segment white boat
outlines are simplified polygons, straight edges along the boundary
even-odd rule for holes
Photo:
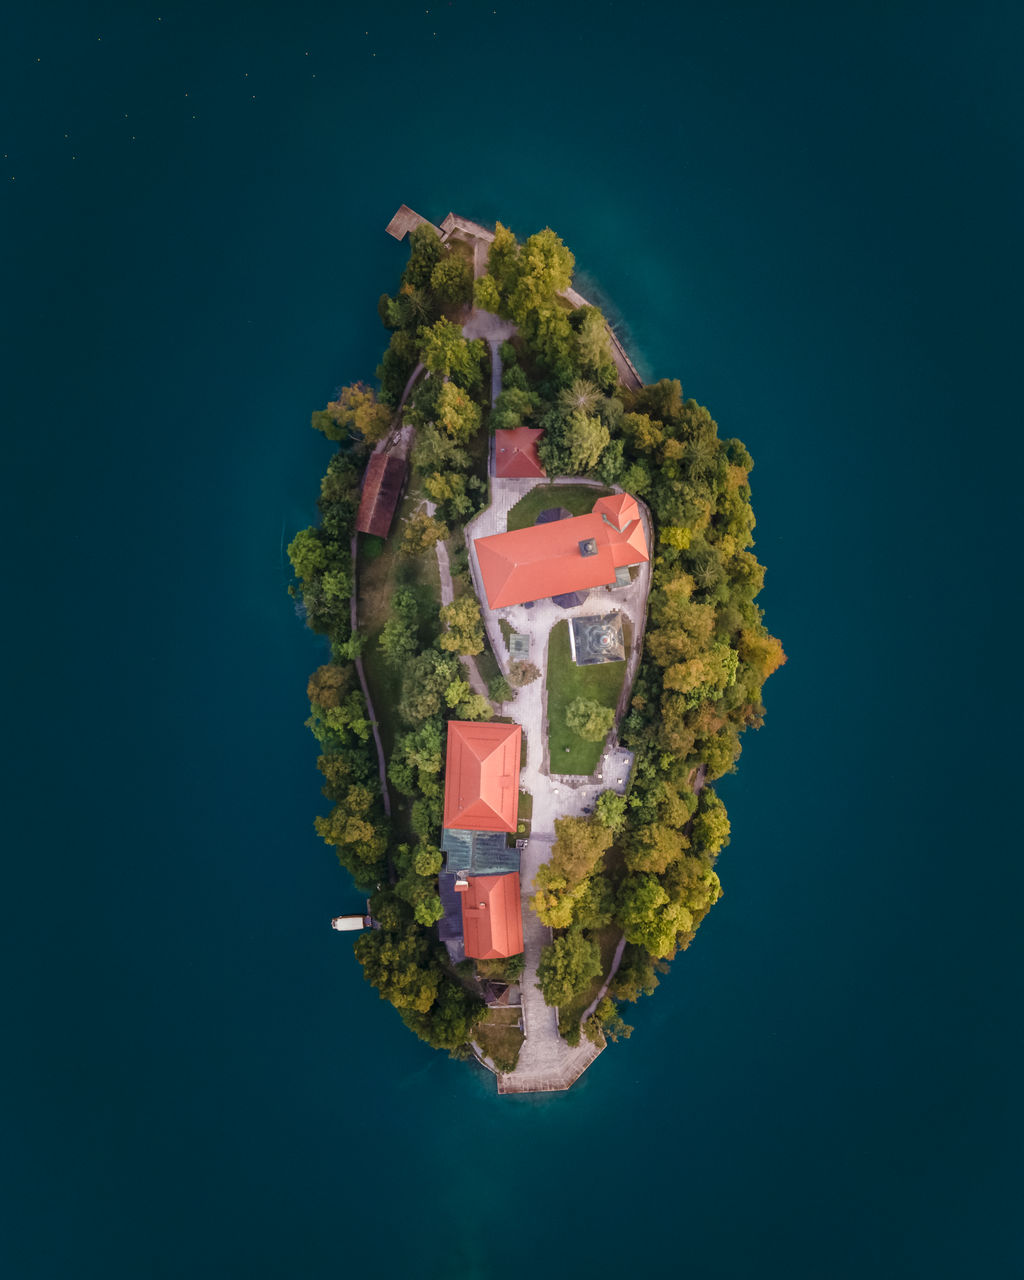
[[[333,929],[339,931],[357,931],[368,927],[369,921],[369,917],[362,915],[343,915],[332,918],[331,924]]]

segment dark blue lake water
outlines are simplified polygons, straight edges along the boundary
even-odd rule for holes
[[[5,733],[4,1276],[51,1277],[703,1277],[1005,1276],[1020,1273],[1019,836],[1016,812],[1019,449],[1020,9],[1010,5],[717,6],[537,3],[157,5],[21,5],[2,40],[3,410],[7,586]],[[633,1041],[611,1048],[568,1096],[498,1100],[491,1079],[420,1045],[368,986],[328,919],[361,901],[310,827],[320,799],[303,688],[321,650],[290,609],[283,545],[310,517],[328,445],[308,429],[309,414],[343,382],[371,374],[385,340],[374,309],[406,257],[383,228],[401,201],[438,220],[450,209],[527,234],[550,223],[576,251],[581,283],[624,319],[637,362],[649,377],[675,376],[751,449],[766,616],[790,658],[767,688],[768,720],[723,788],[734,836],[719,865],[727,894],[654,998],[636,1009]]]

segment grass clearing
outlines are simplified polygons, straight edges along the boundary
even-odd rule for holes
[[[521,979],[524,965],[524,956],[522,952],[515,956],[507,958],[482,959],[475,962],[477,975],[480,979],[506,983],[517,982]]]
[[[510,531],[533,526],[542,511],[552,508],[564,507],[574,516],[590,513],[596,500],[613,492],[603,487],[576,485],[556,485],[549,483],[540,483],[526,494],[509,512],[507,526]]]
[[[508,1072],[514,1070],[524,1039],[523,1033],[519,1026],[520,1012],[519,1008],[489,1008],[486,1017],[476,1030],[475,1038],[482,1050],[501,1071]]]
[[[396,688],[400,675],[386,662],[377,645],[377,640],[391,614],[391,602],[397,589],[411,589],[417,598],[420,648],[430,647],[440,632],[440,578],[433,549],[418,557],[407,559],[397,555],[404,522],[422,502],[422,494],[408,493],[396,514],[391,534],[386,541],[361,535],[357,555],[358,619],[360,633],[366,637],[363,662],[386,759],[390,761],[396,737],[407,728],[398,718]],[[391,795],[400,838],[409,838],[412,834],[405,830],[409,808],[408,800],[391,789]]]
[[[585,775],[594,773],[604,747],[604,740],[588,743],[567,728],[566,719],[568,705],[577,697],[591,698],[612,709],[616,707],[627,668],[627,662],[602,663],[587,667],[580,667],[572,660],[568,621],[557,622],[550,634],[547,677],[550,767],[551,773]],[[624,633],[629,629],[628,619],[623,619]],[[627,648],[632,636],[625,634]]]
[[[502,675],[498,664],[485,637],[485,644],[483,650],[474,657],[479,673],[485,684],[489,687],[493,681]]]
[[[528,792],[520,790],[517,818],[517,830],[513,833],[509,833],[507,837],[508,847],[515,847],[517,840],[529,838],[532,828],[533,796]]]

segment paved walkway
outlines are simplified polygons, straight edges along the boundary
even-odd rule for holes
[[[474,307],[462,328],[464,337],[468,340],[482,338],[488,341],[495,340],[499,342],[512,338],[516,331],[516,325],[493,313]]]
[[[522,907],[524,934],[523,1018],[526,1037],[515,1072],[498,1075],[498,1088],[501,1093],[553,1091],[569,1088],[604,1048],[584,1039],[573,1049],[559,1036],[557,1011],[547,1006],[537,986],[537,966],[542,948],[551,938],[551,930],[541,923],[529,905],[538,868],[550,859],[556,817],[587,814],[603,788],[614,784],[611,778],[552,776],[548,750],[546,681],[543,677],[520,689],[516,698],[501,709],[523,728],[527,746],[526,763],[521,773],[521,786],[533,795],[531,834],[521,862]],[[579,614],[620,610],[633,622],[633,638],[627,663],[626,680],[632,685],[642,645],[651,568],[645,564],[630,587],[613,592],[603,588],[592,590],[584,604],[566,611],[549,600],[537,602],[531,610],[520,606],[493,611],[488,608],[471,549],[470,566],[488,636],[500,667],[507,674],[510,656],[498,621],[504,616],[515,631],[530,637],[530,660],[546,674],[550,631],[557,621]],[[538,481],[491,478],[492,505],[466,525],[466,541],[470,546],[475,538],[506,531],[508,512]],[[649,515],[641,508],[649,545],[653,545]]]
[[[500,345],[516,333],[516,326],[495,314],[474,307],[462,327],[464,337],[468,340],[482,338],[487,342],[491,356],[491,407],[493,408],[501,390],[502,372],[502,363],[500,353]]]
[[[624,935],[617,945],[609,972],[603,984],[595,998],[583,1013],[581,1021],[585,1023],[587,1019],[591,1017],[602,1000],[607,994],[610,985],[620,966],[626,943],[626,939]]]
[[[440,581],[441,603],[444,606],[452,603],[454,599],[454,591],[447,545],[440,539],[435,545]],[[460,659],[466,669],[472,691],[489,699],[489,692],[476,664],[475,657],[460,654]],[[436,511],[436,504],[426,499],[424,505],[429,515],[433,516]]]

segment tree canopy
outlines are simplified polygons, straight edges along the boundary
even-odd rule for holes
[[[487,503],[487,431],[529,424],[543,429],[539,453],[549,476],[590,477],[640,498],[652,517],[651,589],[643,652],[619,738],[634,755],[628,795],[603,790],[590,816],[557,818],[552,855],[536,874],[532,907],[557,934],[541,956],[538,977],[544,996],[578,1022],[578,1000],[601,971],[601,956],[622,930],[622,964],[585,1029],[594,1038],[629,1035],[616,1004],[652,991],[671,957],[688,946],[721,890],[715,862],[730,840],[730,821],[713,783],[736,766],[743,730],[763,723],[762,683],[787,660],[756,603],[765,575],[753,552],[755,522],[750,500],[751,455],[738,439],[722,438],[708,409],[684,395],[679,380],[663,379],[634,391],[620,385],[608,326],[598,308],[568,300],[574,256],[549,227],[520,242],[498,223],[485,275],[474,283],[465,248],[444,243],[428,224],[410,234],[410,258],[394,295],[382,294],[377,309],[391,337],[378,367],[379,391],[355,381],[312,415],[313,426],[338,446],[319,487],[318,522],[295,533],[288,547],[297,612],[330,642],[330,655],[309,676],[307,693],[327,808],[314,825],[359,886],[372,891],[371,910],[381,927],[361,935],[354,944],[365,974],[414,1032],[432,1044],[461,1054],[485,1010],[464,967],[454,968],[436,935],[447,721],[490,718],[492,701],[473,691],[465,658],[478,655],[491,698],[505,703],[542,672],[519,659],[501,676],[486,650],[482,615],[472,591],[466,546],[457,537],[448,551],[456,598],[447,606],[425,604],[436,584],[434,548]],[[386,617],[377,606],[365,669],[391,700],[381,724],[393,813],[386,815],[370,714],[355,665],[365,643],[351,626],[355,570],[350,551],[366,453],[396,427],[395,408],[408,387],[401,421],[413,430],[411,491],[429,500],[394,528]],[[502,387],[491,407],[486,344],[466,339],[459,322],[469,300],[514,322],[516,333],[502,345]],[[596,743],[613,730],[615,712],[595,699],[579,697],[566,708],[567,728]],[[360,541],[359,569],[381,551],[379,541]],[[559,1022],[570,1040],[581,1029]]]

